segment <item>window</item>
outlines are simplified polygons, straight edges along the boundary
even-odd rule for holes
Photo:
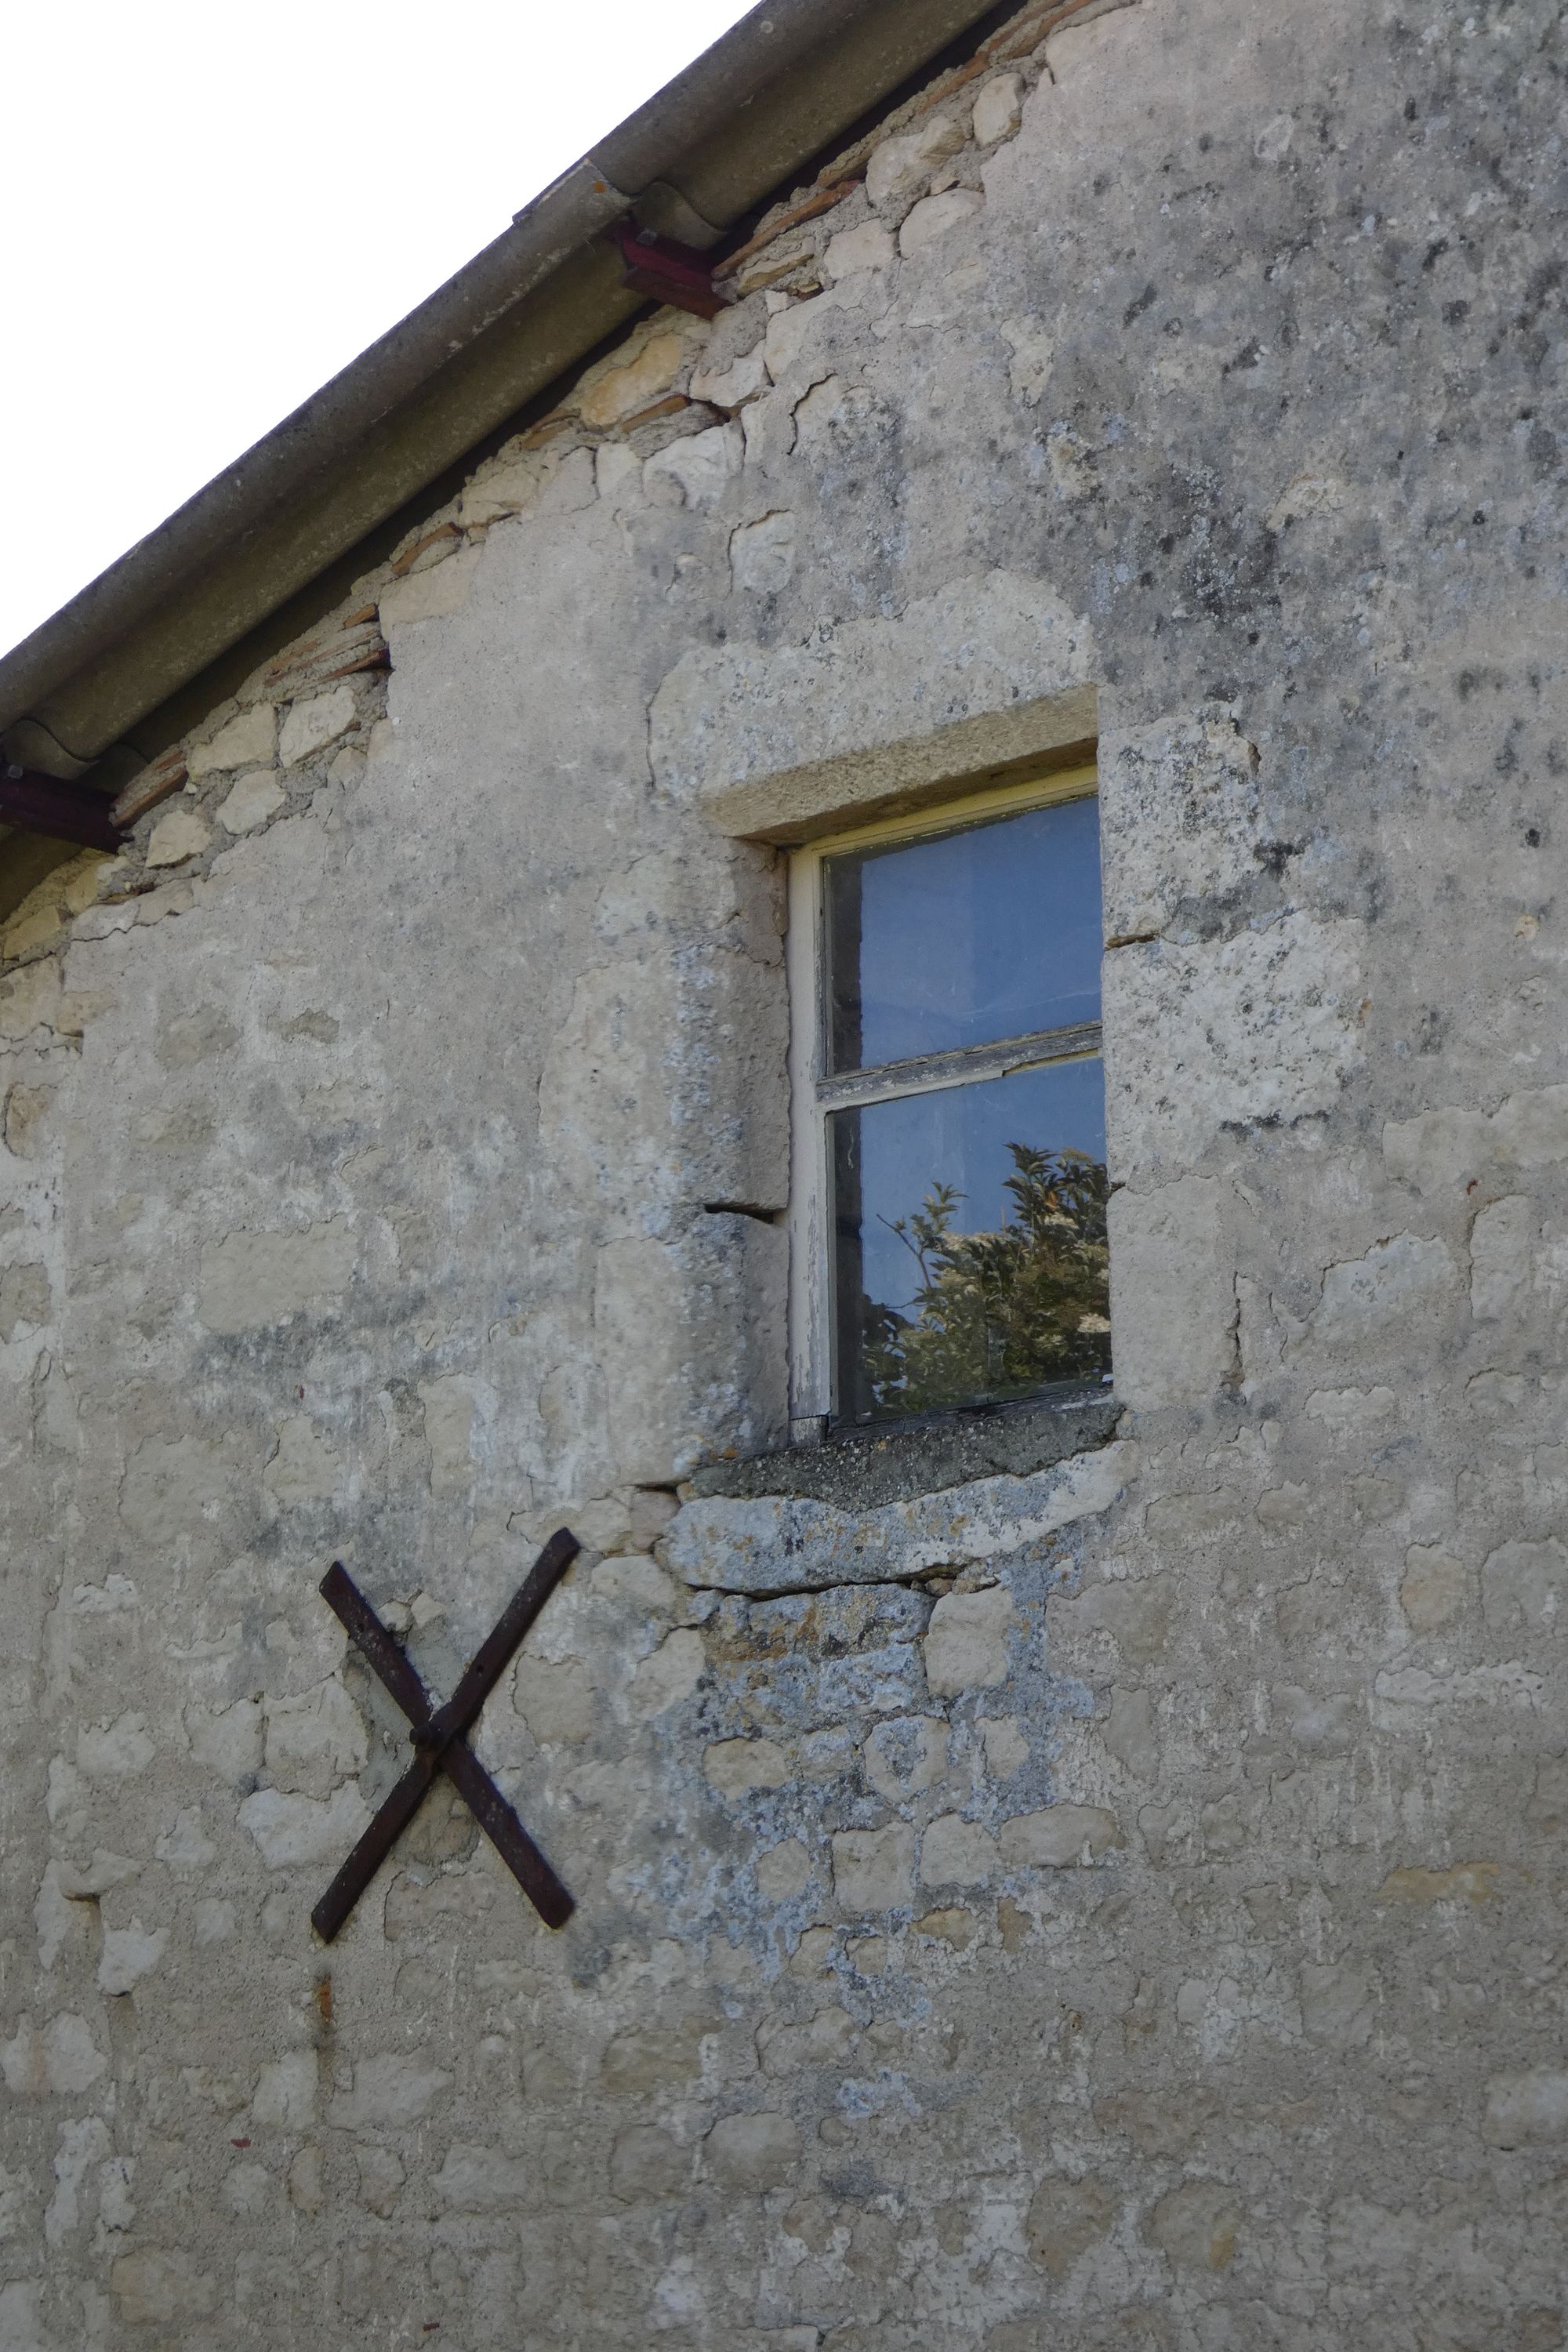
[[[1019,1399],[1059,1382],[1110,1379],[1103,1080],[1100,1055],[1100,884],[1094,772],[1080,772],[966,800],[961,812],[886,822],[798,851],[792,874],[790,939],[794,1038],[793,1413],[799,1436],[832,1423],[860,1425]]]

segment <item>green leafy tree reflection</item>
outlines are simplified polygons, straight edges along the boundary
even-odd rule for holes
[[[1005,1182],[1011,1204],[1001,1228],[972,1234],[952,1230],[962,1193],[948,1184],[934,1185],[919,1213],[888,1223],[917,1261],[920,1280],[907,1311],[867,1301],[865,1370],[868,1387],[879,1413],[915,1413],[963,1403],[1005,1401],[1052,1381],[1099,1377],[1110,1368],[1106,1171],[1104,1165],[1072,1149],[1048,1151],[1015,1142],[1007,1147],[1016,1171]]]

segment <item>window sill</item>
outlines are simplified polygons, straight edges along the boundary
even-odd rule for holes
[[[821,1443],[703,1466],[682,1490],[684,1498],[804,1496],[855,1510],[906,1501],[979,1479],[1000,1475],[1026,1476],[1110,1443],[1123,1410],[1111,1391],[1077,1384],[1024,1402],[935,1416],[919,1423],[837,1430]]]

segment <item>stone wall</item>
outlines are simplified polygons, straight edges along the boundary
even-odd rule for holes
[[[910,2351],[931,2345],[1550,2350],[1563,2341],[1568,2080],[1561,1963],[1568,1120],[1554,808],[1561,768],[1561,24],[1544,0],[1407,19],[1383,6],[1138,5],[1031,12],[765,222],[716,324],[655,315],[153,775],[125,856],[62,868],[0,936],[0,2347],[250,2347]],[[995,1441],[898,1440],[847,1487],[801,1458],[734,1467],[783,1442],[787,1118],[781,857],[722,828],[781,774],[826,777],[1097,691],[1103,812],[1118,1413],[1043,1416]],[[408,1752],[315,1589],[340,1554],[440,1692],[563,1519],[586,1547],[483,1717],[476,1743],[579,1900],[565,1931],[542,1930],[459,1806],[434,1798],[330,1952],[308,1912]]]

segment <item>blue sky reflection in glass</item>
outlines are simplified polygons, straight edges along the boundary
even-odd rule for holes
[[[982,1233],[1011,1222],[1005,1180],[1016,1172],[1006,1147],[1013,1141],[1079,1152],[1100,1164],[1105,1160],[1103,1079],[1100,1060],[1095,1058],[1053,1065],[972,1085],[907,1097],[832,1115],[837,1151],[858,1156],[860,1284],[868,1298],[907,1310],[919,1280],[918,1261],[892,1228],[918,1209],[935,1185],[952,1186],[961,1197],[952,1225],[958,1233]]]
[[[1090,796],[986,821],[941,835],[849,852],[827,861],[828,1069],[838,1074],[1089,1022],[1100,1018],[1100,899],[1097,799]]]

